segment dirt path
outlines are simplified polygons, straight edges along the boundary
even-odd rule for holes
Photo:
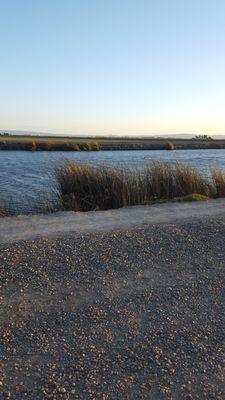
[[[21,240],[26,240],[46,236],[50,236],[73,232],[79,234],[83,234],[91,232],[106,231],[117,229],[128,229],[146,224],[150,225],[158,223],[168,223],[206,216],[210,217],[216,216],[225,215],[225,199],[219,199],[206,202],[186,203],[172,203],[158,205],[126,207],[121,209],[104,211],[82,213],[66,212],[62,212],[46,215],[20,216],[0,219],[0,243],[10,243]]]

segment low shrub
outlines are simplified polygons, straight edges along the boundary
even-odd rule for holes
[[[165,145],[166,150],[170,150],[168,151],[173,150],[174,150],[174,144],[170,142],[167,142]]]
[[[92,142],[85,142],[79,143],[79,147],[81,151],[99,151],[100,149],[100,144],[98,142],[94,142],[90,141]]]
[[[99,142],[91,142],[91,150],[94,151],[99,151],[100,150],[100,146]]]
[[[68,143],[68,147],[69,151],[79,151],[80,149],[78,144],[74,143]]]

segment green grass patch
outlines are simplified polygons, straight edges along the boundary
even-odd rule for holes
[[[194,193],[181,197],[176,197],[174,200],[174,201],[179,202],[192,202],[207,201],[211,199],[209,198],[211,197],[196,193]]]

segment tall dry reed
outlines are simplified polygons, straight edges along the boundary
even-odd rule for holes
[[[212,169],[211,172],[212,179],[214,190],[214,197],[218,198],[219,197],[225,197],[225,173],[222,171],[218,169]]]
[[[95,167],[88,165],[77,164],[73,162],[65,162],[57,168],[56,173],[63,208],[78,211],[100,210],[113,209],[129,205],[144,204],[164,199],[171,199],[188,195],[195,193],[209,197],[219,197],[223,193],[222,188],[216,190],[215,185],[215,175],[213,179],[208,178],[202,173],[189,166],[178,163],[168,164],[157,162],[146,165],[144,169],[135,169],[121,170],[109,167]],[[225,198],[225,177],[223,187]]]

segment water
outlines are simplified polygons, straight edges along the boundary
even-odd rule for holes
[[[54,177],[54,169],[60,160],[64,159],[68,159],[80,162],[97,165],[101,164],[115,166],[130,166],[141,166],[149,160],[159,160],[167,162],[172,161],[178,161],[192,166],[207,173],[211,167],[216,167],[225,170],[225,150],[178,150],[170,151],[111,151],[89,152],[46,152],[0,151],[0,200],[11,202],[13,208],[16,206],[18,212],[28,211],[32,209],[34,202],[41,206],[42,198],[52,198],[53,189],[56,188],[56,181]]]

